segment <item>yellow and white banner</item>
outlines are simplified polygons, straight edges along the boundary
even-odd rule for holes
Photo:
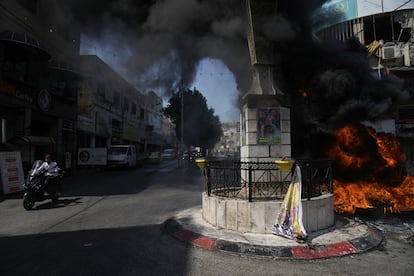
[[[301,171],[299,165],[295,164],[295,169],[292,176],[291,182],[286,195],[281,205],[280,210],[273,228],[272,231],[273,234],[300,241],[306,240],[307,236],[307,233],[303,225],[302,218],[302,211],[301,192],[302,180]]]

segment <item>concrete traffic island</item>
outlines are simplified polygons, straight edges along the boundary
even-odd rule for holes
[[[256,189],[243,189],[247,187],[256,187],[261,184],[256,182],[249,185],[241,185],[237,188],[231,185],[226,187],[231,187],[232,197],[222,196],[225,192],[221,185],[219,189],[215,185],[213,174],[215,168],[219,175],[223,175],[221,169],[229,170],[229,163],[223,166],[203,160],[202,168],[206,177],[206,190],[202,195],[202,206],[182,211],[162,224],[162,230],[169,235],[192,246],[214,251],[220,251],[250,255],[255,255],[286,259],[310,259],[336,257],[365,252],[378,246],[383,240],[381,232],[361,221],[334,215],[333,193],[318,191],[315,196],[302,197],[303,224],[308,234],[306,242],[295,240],[272,234],[272,229],[278,215],[282,201],[277,199],[267,200],[259,200],[258,197],[242,195],[242,192],[256,191]],[[249,169],[255,167],[263,176],[263,170],[266,166],[273,176],[274,168],[267,163],[247,163]],[[322,170],[323,166],[312,166],[318,170],[311,170],[313,176],[320,172],[324,176],[330,168]],[[238,162],[236,166],[230,166],[232,170],[240,170]],[[255,179],[253,172],[251,180]],[[276,185],[283,184],[277,181]],[[247,200],[251,197],[255,200]]]
[[[208,196],[205,191],[202,195],[202,216],[204,220],[212,225],[225,229],[243,232],[263,234],[271,233],[274,224],[282,201],[258,201],[250,202],[245,200],[241,200],[221,197],[213,195]],[[325,229],[334,225],[333,194],[325,194],[320,196],[311,198],[310,200],[302,199],[303,219],[304,228],[309,232],[317,231]]]
[[[306,243],[299,243],[293,240],[271,234],[247,233],[225,229],[207,223],[202,217],[202,211],[200,207],[196,207],[179,212],[173,217],[165,221],[162,225],[162,231],[174,238],[191,246],[212,251],[219,251],[239,254],[249,256],[258,256],[269,257],[279,259],[314,259],[336,257],[362,253],[373,249],[377,247],[382,243],[383,239],[382,232],[361,221],[344,217],[336,216],[334,225],[328,228],[318,231],[310,232]]]

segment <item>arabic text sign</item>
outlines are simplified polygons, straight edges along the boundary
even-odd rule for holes
[[[1,179],[3,186],[3,190],[4,194],[22,191],[24,183],[24,176],[21,158],[20,152],[0,152],[0,167]]]

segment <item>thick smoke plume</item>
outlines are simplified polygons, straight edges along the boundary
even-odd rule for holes
[[[187,0],[155,0],[151,1],[113,0],[75,0],[69,2],[74,15],[83,27],[82,32],[91,40],[104,42],[107,48],[113,51],[114,55],[126,57],[119,59],[129,80],[141,88],[162,90],[167,93],[174,91],[180,86],[189,87],[194,79],[198,62],[206,57],[221,59],[235,75],[240,90],[247,90],[250,80],[250,68],[243,14],[243,1],[235,0],[211,0],[207,1]]]
[[[127,58],[117,58],[123,65],[130,81],[142,88],[154,88],[161,89],[168,93],[181,86],[188,87],[194,79],[198,62],[205,57],[221,59],[234,74],[241,93],[247,93],[251,84],[251,67],[246,37],[246,21],[244,1],[240,0],[149,0],[143,1],[121,0],[74,0],[68,2],[74,15],[83,27],[82,31],[90,38],[104,42],[109,50],[113,51],[114,56],[118,55]],[[391,114],[399,104],[411,97],[412,92],[402,80],[392,76],[386,76],[379,80],[372,77],[372,71],[368,62],[366,48],[354,39],[346,41],[321,41],[314,37],[312,26],[322,24],[319,19],[316,23],[314,13],[326,0],[291,1],[277,1],[276,11],[270,11],[262,26],[257,26],[274,44],[275,83],[279,90],[290,96],[293,119],[306,121],[305,127],[298,128],[320,132],[330,132],[348,123],[364,120],[374,120]]]
[[[306,1],[307,5],[303,6],[303,1],[294,0],[279,5],[278,14],[273,17],[266,26],[268,37],[275,42],[275,47],[281,54],[276,57],[275,64],[280,64],[280,69],[275,77],[279,84],[281,90],[292,95],[292,110],[301,110],[302,117],[311,129],[324,132],[330,132],[348,123],[353,123],[365,120],[374,120],[392,115],[396,110],[397,106],[411,97],[413,91],[400,79],[392,75],[377,78],[368,61],[368,53],[366,48],[355,39],[350,39],[346,41],[322,41],[313,34],[311,26],[315,24],[320,24],[320,20],[314,16],[316,9],[322,5],[324,1]],[[281,26],[286,27],[280,30]]]

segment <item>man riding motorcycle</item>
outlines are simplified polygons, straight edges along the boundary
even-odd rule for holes
[[[45,171],[44,177],[44,182],[45,190],[47,190],[48,186],[59,174],[60,169],[55,161],[52,161],[52,155],[50,154],[46,154],[45,156],[45,160],[42,164],[39,169],[41,171]],[[60,188],[61,188],[58,181],[56,181],[58,186],[57,185],[58,190],[57,194],[59,197],[60,193]]]
[[[29,173],[27,180],[24,186],[25,188],[25,193],[23,197],[23,207],[27,210],[32,209],[36,201],[42,201],[46,199],[52,199],[53,202],[57,202],[59,196],[60,196],[62,181],[63,172],[58,166],[56,162],[52,161],[52,156],[49,154],[47,154],[44,161],[36,160],[33,164],[32,168]]]

